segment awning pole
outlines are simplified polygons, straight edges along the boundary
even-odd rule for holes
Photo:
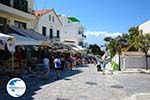
[[[12,53],[12,74],[14,71],[14,53]]]

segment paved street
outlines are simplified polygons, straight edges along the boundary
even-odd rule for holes
[[[149,94],[144,94],[146,93],[150,93],[150,74],[142,74],[138,73],[128,74],[120,74],[122,73],[117,74],[109,75],[111,74],[102,75],[102,73],[96,71],[96,67],[92,66],[94,65],[89,65],[89,67],[87,66],[74,68],[71,72],[71,70],[65,70],[63,73],[62,79],[60,80],[56,80],[55,77],[55,73],[52,71],[50,75],[51,79],[49,80],[43,80],[42,78],[30,79],[26,80],[27,86],[27,90],[24,96],[18,99],[27,100],[33,99],[36,100],[133,100],[134,97],[140,93],[144,93],[136,100],[149,100],[150,98],[150,97]],[[5,98],[11,99],[13,98],[9,97],[6,93]],[[1,95],[1,100],[4,100]],[[145,98],[149,98],[149,99],[147,99]]]

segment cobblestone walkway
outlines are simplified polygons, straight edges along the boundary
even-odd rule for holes
[[[112,79],[112,75],[102,75],[102,73],[96,71],[96,67],[95,67],[92,65],[88,66],[90,67],[79,67],[72,70],[79,70],[82,72],[61,80],[42,86],[40,90],[36,91],[36,95],[35,95],[32,97],[36,100],[122,100],[119,98],[123,98],[127,95],[126,94],[123,90],[120,89],[119,92],[116,88],[122,88],[121,86],[119,87],[118,81]],[[114,86],[117,85],[118,85],[118,87],[112,88],[113,84]]]
[[[96,71],[96,66],[95,68],[94,65],[82,66],[75,68],[72,70],[64,70],[62,76],[61,80],[56,80],[55,71],[51,71],[49,80],[43,80],[41,77],[37,78],[25,79],[25,81],[27,85],[27,90],[23,97],[18,98],[18,100],[133,100],[129,98],[132,97],[132,99],[134,94],[143,93],[150,93],[150,74],[138,74],[140,73],[132,74],[120,74],[122,73],[110,75],[112,74],[110,74],[102,75],[102,73]],[[0,100],[17,100],[7,95],[9,94],[2,94],[4,95],[0,95]],[[137,99],[140,100],[150,100],[148,99]]]

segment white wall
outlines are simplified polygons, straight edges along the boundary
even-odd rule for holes
[[[63,27],[62,28],[61,41],[62,42],[66,41],[64,40],[71,41],[75,41],[75,45],[78,45],[79,41],[80,39],[81,41],[80,36],[82,39],[82,34],[78,34],[79,29],[77,28],[79,27],[69,26],[65,26]]]
[[[76,42],[72,44],[77,45],[78,45],[80,40],[82,43],[84,39],[82,36],[82,34],[79,34],[79,32],[81,29],[84,30],[81,24],[79,23],[68,23],[68,18],[66,16],[62,16],[58,18],[62,19],[61,20],[63,24],[63,26],[61,30],[62,34],[61,32],[61,40],[59,41],[64,42],[65,40],[68,41],[74,41]]]
[[[40,17],[39,21],[35,30],[40,33],[42,34],[42,28],[43,26],[46,27],[46,36],[49,36],[50,30],[51,29],[53,29],[53,36],[56,36],[56,31],[59,30],[60,30],[60,35],[61,33],[61,24],[57,18],[57,17],[53,11],[50,12]],[[54,16],[54,22],[52,22],[52,17],[50,22],[49,18],[49,15]]]
[[[139,26],[139,30],[143,30],[143,33],[150,33],[150,20],[144,23]]]

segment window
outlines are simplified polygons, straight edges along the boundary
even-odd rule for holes
[[[26,23],[17,21],[14,21],[14,23],[16,27],[26,29]]]
[[[0,0],[0,4],[1,3],[5,5],[10,6],[10,0]]]
[[[78,33],[79,34],[81,34],[80,30]]]
[[[46,35],[46,27],[43,26],[42,29],[42,33],[45,37]]]
[[[53,23],[55,21],[55,17],[53,15],[52,20]]]
[[[78,31],[78,34],[83,34],[83,31]]]
[[[79,46],[83,46],[83,42],[79,42]]]
[[[49,20],[51,23],[51,15],[49,15]]]
[[[5,28],[4,28],[6,25],[6,18],[4,18],[0,17],[0,32],[4,32],[5,30]]]
[[[53,37],[53,29],[50,29],[50,39],[54,38]]]
[[[60,38],[60,32],[61,31],[57,30],[57,38]]]
[[[14,5],[13,3],[14,7],[15,8],[21,10],[25,12],[28,12],[28,1],[26,0],[14,0]]]

